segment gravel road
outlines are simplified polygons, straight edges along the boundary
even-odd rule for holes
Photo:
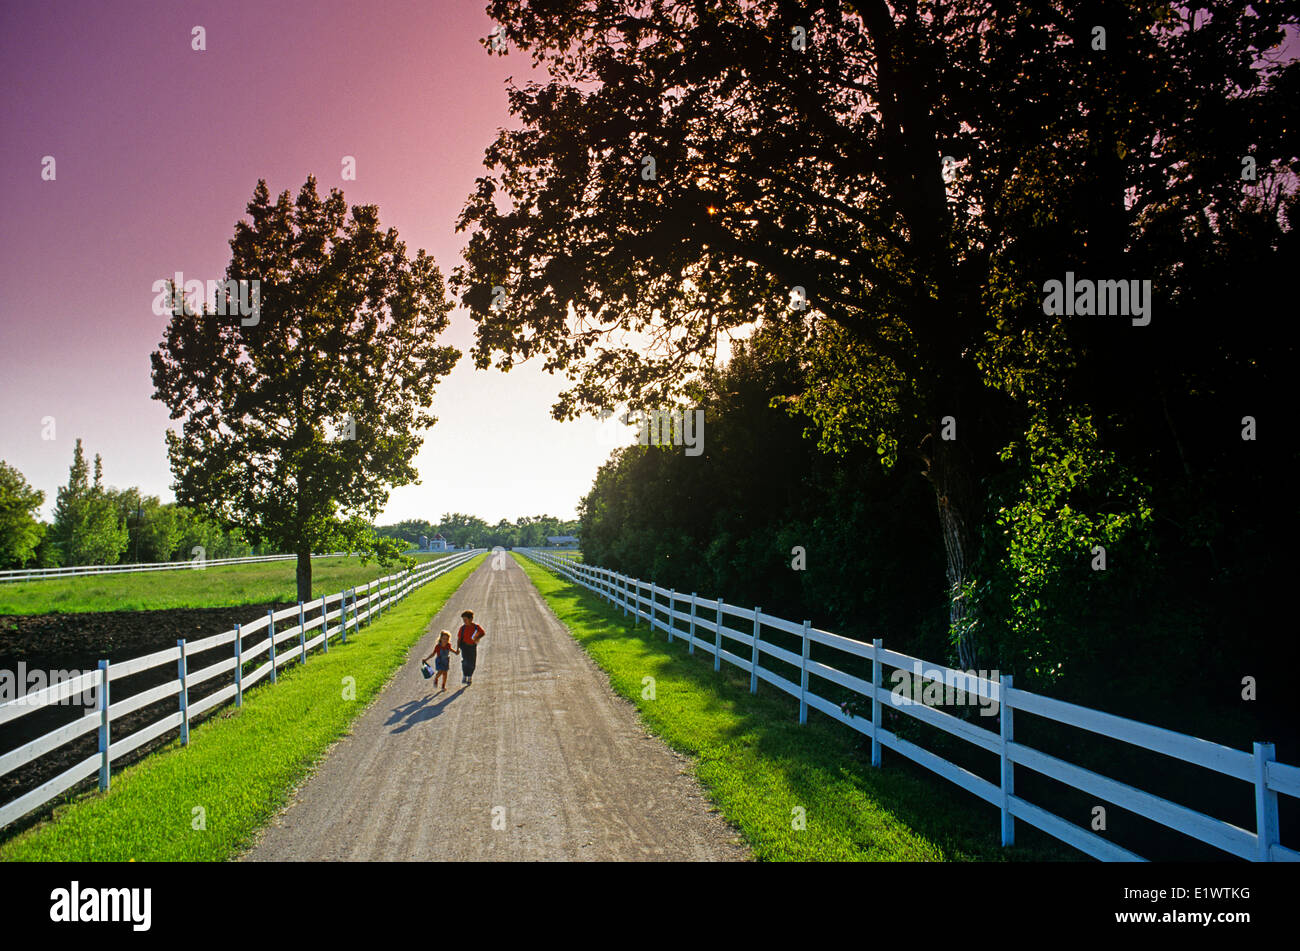
[[[369,860],[669,860],[702,861],[745,860],[749,854],[731,827],[711,807],[684,759],[644,730],[632,705],[613,693],[605,676],[572,639],[514,560],[507,555],[497,570],[489,557],[445,605],[398,674],[295,792],[289,805],[270,823],[242,860],[276,861]],[[461,686],[458,657],[452,656],[447,693],[437,693],[419,671],[419,659],[430,651],[440,629],[457,630],[459,613],[468,607],[485,630],[472,686]]]

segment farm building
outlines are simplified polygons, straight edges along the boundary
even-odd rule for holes
[[[450,551],[451,548],[441,534],[435,534],[432,538],[422,535],[419,538],[419,551],[436,551],[441,552]]]
[[[577,548],[579,541],[578,536],[568,535],[560,536],[547,536],[547,547],[570,548]]]

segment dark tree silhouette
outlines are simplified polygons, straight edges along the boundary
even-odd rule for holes
[[[347,206],[337,188],[322,202],[310,177],[294,202],[286,190],[273,205],[264,181],[259,181],[247,211],[252,223],[237,223],[226,280],[260,280],[260,310],[256,319],[187,313],[179,306],[152,361],[156,395],[183,424],[180,434],[168,431],[168,446],[178,500],[241,530],[252,543],[270,542],[297,555],[298,598],[311,598],[311,553],[324,545],[379,546],[368,525],[380,512],[391,487],[418,481],[412,461],[435,418],[428,412],[437,381],[452,369],[460,352],[436,343],[451,310],[440,271],[422,249],[412,261],[394,230],[380,231],[376,206]]]
[[[1295,132],[1284,104],[1297,72],[1268,65],[1296,13],[1290,4],[1209,3],[1194,17],[1162,5],[833,2],[829,3],[543,0],[524,5],[499,0],[488,5],[513,50],[526,49],[553,77],[509,92],[519,129],[500,132],[458,226],[472,234],[453,286],[478,322],[475,362],[504,368],[537,354],[575,381],[552,410],[557,419],[597,410],[616,401],[643,408],[680,401],[712,363],[727,333],[756,325],[782,328],[807,365],[807,389],[788,404],[810,417],[826,450],[873,442],[884,459],[904,458],[932,485],[946,554],[952,631],[963,666],[978,667],[979,646],[969,593],[986,505],[985,483],[1000,448],[1034,416],[1093,399],[1113,372],[1126,373],[1143,395],[1173,385],[1172,370],[1131,377],[1153,346],[1198,347],[1194,327],[1212,319],[1204,299],[1178,293],[1189,276],[1186,234],[1206,236],[1197,253],[1225,277],[1219,234],[1249,234],[1250,255],[1276,256],[1283,241],[1287,177],[1295,163]],[[1153,280],[1158,331],[1121,321],[1046,315],[1043,284],[1069,270],[1094,278]],[[1239,172],[1243,155],[1253,155],[1261,179],[1244,183]],[[1201,350],[1194,371],[1223,360]],[[1249,338],[1210,349],[1253,347]]]

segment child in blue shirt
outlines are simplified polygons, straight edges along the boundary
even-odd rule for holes
[[[427,663],[430,657],[434,658],[435,671],[434,680],[436,686],[440,677],[442,682],[441,689],[445,691],[451,653],[460,653],[451,644],[449,631],[444,630],[440,632],[440,637],[431,654],[425,657],[423,662]]]

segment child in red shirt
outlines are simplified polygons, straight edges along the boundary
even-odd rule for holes
[[[474,623],[472,610],[467,610],[462,613],[463,623],[458,632],[458,641],[461,649],[462,661],[463,683],[467,685],[471,684],[476,664],[477,645],[486,632],[482,627]]]

